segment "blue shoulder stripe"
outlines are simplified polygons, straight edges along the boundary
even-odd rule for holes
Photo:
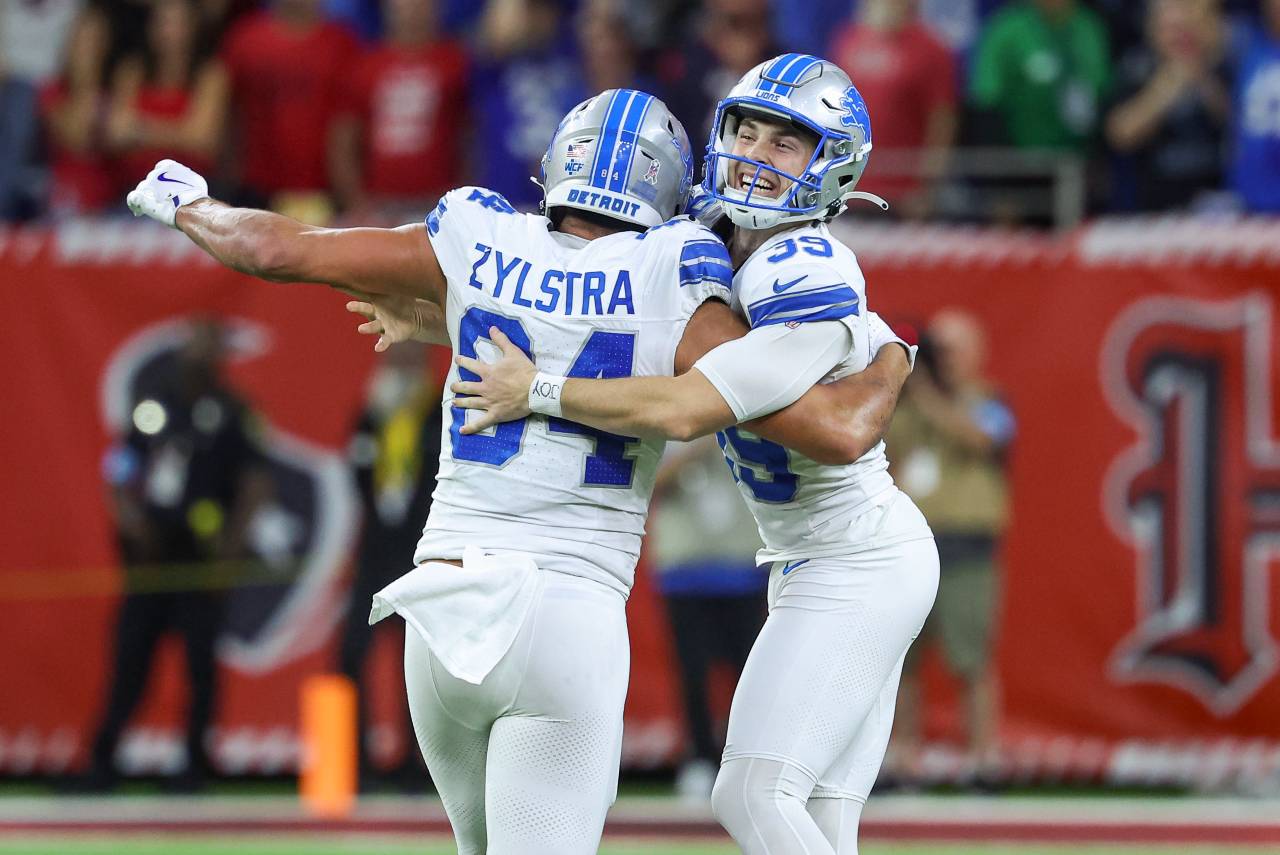
[[[681,263],[702,258],[713,258],[726,264],[730,264],[728,253],[723,243],[713,240],[701,240],[685,242],[681,252]]]
[[[794,317],[784,317],[768,318],[752,326],[761,327],[782,323],[797,323],[831,320],[839,320],[845,317],[858,314],[858,309],[856,303],[852,306],[838,307],[831,307],[813,311],[808,314],[799,315]]]
[[[682,267],[680,271],[680,287],[708,281],[719,284],[732,291],[732,271],[726,266],[704,262],[694,266]]]
[[[425,222],[430,236],[434,236],[439,232],[440,226],[440,221],[447,211],[446,198],[442,196],[439,201],[436,207],[426,215]]]
[[[682,248],[679,269],[681,287],[708,280],[720,283],[727,288],[732,288],[733,272],[732,265],[727,249],[721,242],[713,240],[694,240],[686,243]]]
[[[796,321],[831,320],[859,314],[861,302],[856,291],[845,284],[830,287],[765,299],[746,307],[751,327]]]

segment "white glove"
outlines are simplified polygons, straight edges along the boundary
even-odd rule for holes
[[[160,161],[127,197],[127,203],[135,216],[147,216],[176,229],[175,218],[179,207],[209,197],[207,182],[203,177],[189,168],[171,159],[165,159]]]
[[[870,342],[870,350],[874,356],[883,346],[896,342],[907,350],[910,365],[913,370],[919,345],[909,344],[902,338],[874,311],[868,311],[867,316],[868,330]]]

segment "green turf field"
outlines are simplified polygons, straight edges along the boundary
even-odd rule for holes
[[[285,838],[188,836],[115,836],[111,837],[63,836],[0,837],[0,852],[4,855],[455,855],[453,846],[437,838],[435,842],[400,837],[388,840],[356,835],[335,835],[329,839],[312,835]],[[1136,846],[1007,844],[867,844],[859,846],[861,855],[1175,855],[1258,855],[1263,849],[1243,847]],[[599,855],[734,855],[739,851],[730,844],[702,843],[674,843],[658,840],[605,843]]]

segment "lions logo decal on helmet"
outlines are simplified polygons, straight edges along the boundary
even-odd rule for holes
[[[847,127],[857,127],[862,130],[866,140],[870,143],[871,137],[871,132],[869,116],[864,100],[856,88],[851,84],[846,90],[840,101],[841,107],[845,110],[845,114],[840,117],[841,124]]]

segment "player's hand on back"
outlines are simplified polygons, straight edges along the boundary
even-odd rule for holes
[[[375,352],[384,352],[393,344],[414,340],[440,344],[448,344],[447,332],[443,328],[443,318],[438,308],[421,300],[406,296],[381,295],[369,294],[345,288],[336,289],[358,298],[345,304],[347,310],[366,319],[356,328],[359,334],[379,336],[374,347]],[[426,310],[433,310],[433,317],[423,317]]]
[[[193,170],[173,160],[165,159],[160,161],[127,197],[127,204],[135,216],[146,216],[175,228],[176,212],[180,207],[209,197],[207,181]]]
[[[455,360],[458,366],[476,376],[478,380],[461,380],[452,384],[450,390],[457,396],[452,403],[455,408],[481,410],[479,418],[468,419],[461,429],[462,434],[474,434],[500,423],[522,418],[530,414],[529,391],[537,371],[532,361],[495,326],[489,329],[489,338],[502,354],[498,362],[490,363],[460,355]]]

